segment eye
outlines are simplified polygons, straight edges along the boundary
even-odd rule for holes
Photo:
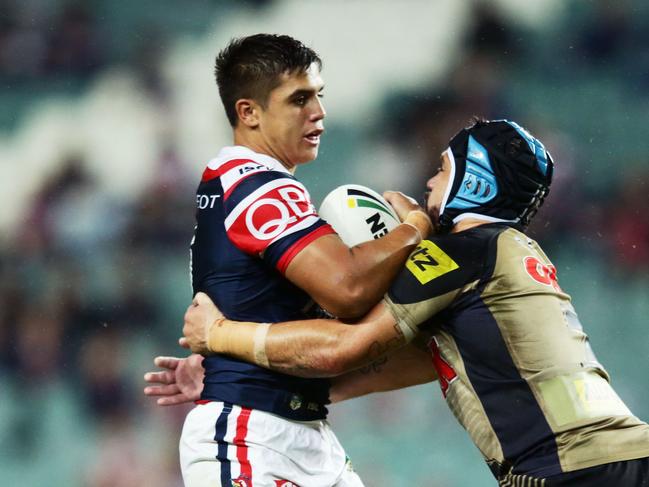
[[[307,98],[307,97],[302,95],[300,96],[299,96],[294,99],[294,103],[299,106],[303,106],[306,104]]]

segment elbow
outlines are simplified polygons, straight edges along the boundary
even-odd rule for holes
[[[365,286],[359,283],[350,283],[352,284],[343,285],[336,288],[336,292],[331,298],[328,303],[323,306],[326,310],[338,318],[347,319],[353,319],[361,317],[368,312],[374,304],[368,296],[369,293]]]

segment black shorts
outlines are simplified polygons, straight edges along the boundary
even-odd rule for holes
[[[622,461],[596,466],[545,478],[538,478],[530,476],[510,474],[500,479],[499,483],[501,487],[628,487],[649,487],[649,457],[634,460]]]

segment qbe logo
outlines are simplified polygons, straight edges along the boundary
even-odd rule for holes
[[[274,239],[283,233],[290,227],[308,216],[316,214],[315,209],[310,202],[306,193],[301,188],[294,186],[280,187],[268,193],[264,197],[253,202],[245,212],[245,227],[255,239],[265,241]]]
[[[229,237],[242,251],[250,253],[261,253],[273,242],[282,237],[306,228],[318,221],[316,210],[311,203],[307,191],[297,181],[285,179],[280,182],[273,181],[263,186],[236,205],[229,213],[225,220],[225,226]]]

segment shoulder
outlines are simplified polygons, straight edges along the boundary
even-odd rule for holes
[[[224,147],[217,156],[208,162],[201,179],[201,184],[209,184],[213,181],[217,181],[223,189],[224,201],[235,195],[237,203],[244,197],[253,193],[258,193],[262,188],[270,190],[284,185],[297,186],[305,192],[307,191],[278,160],[266,154],[260,154],[240,145],[235,147]]]
[[[482,278],[493,259],[495,252],[493,245],[499,235],[508,228],[504,226],[483,225],[460,233],[435,236],[423,241],[410,255],[405,266],[391,287],[390,294],[400,301],[428,298],[459,290],[467,284]]]
[[[215,179],[219,179],[225,193],[231,192],[239,183],[255,174],[273,171],[273,167],[264,163],[257,158],[248,157],[222,158],[218,157],[209,161],[201,177],[201,182],[206,183]]]

